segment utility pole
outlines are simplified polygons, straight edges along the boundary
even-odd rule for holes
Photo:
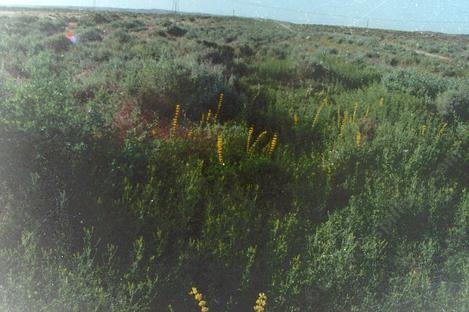
[[[233,7],[233,17],[235,17],[235,9]]]
[[[174,13],[178,13],[179,11],[179,0],[173,0],[173,5],[172,10],[173,8]]]

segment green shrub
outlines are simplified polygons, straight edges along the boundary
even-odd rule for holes
[[[56,53],[63,53],[69,49],[72,45],[72,43],[63,35],[53,35],[45,40],[43,44],[47,48],[52,50]]]
[[[88,26],[93,26],[101,24],[109,23],[110,21],[106,15],[101,13],[94,12],[86,15],[85,18],[82,18],[81,21],[84,24]]]
[[[194,311],[198,308],[187,294],[192,286],[198,286],[211,311],[249,311],[261,291],[268,295],[266,311],[468,311],[469,269],[468,185],[469,157],[466,74],[462,39],[453,35],[450,43],[427,35],[384,32],[380,30],[349,30],[327,26],[285,25],[296,33],[271,21],[202,16],[91,13],[80,20],[58,16],[52,24],[79,22],[78,33],[90,35],[74,46],[43,17],[29,17],[0,17],[0,310],[11,311],[145,311]],[[386,41],[426,49],[434,44],[452,60],[447,64],[379,43]],[[462,63],[453,79],[444,78],[451,65]],[[394,58],[393,66],[412,67],[382,75]],[[218,112],[219,93],[225,94]],[[266,130],[254,149],[252,143]],[[173,35],[165,31],[176,25]],[[175,119],[176,104],[181,108]]]
[[[54,22],[51,20],[44,20],[39,23],[39,29],[40,31],[49,35],[50,35],[65,31],[64,30],[64,26],[60,23]]]
[[[98,28],[94,28],[90,29],[87,29],[86,31],[79,35],[79,38],[84,41],[92,42],[97,41],[102,41],[103,39],[103,34],[104,34],[102,30]]]
[[[145,29],[145,23],[142,21],[138,19],[130,19],[125,21],[119,22],[120,27],[124,28],[127,31],[132,31],[136,32],[141,31]]]
[[[260,78],[264,80],[270,80],[284,82],[284,83],[292,81],[292,79],[294,76],[294,70],[291,61],[287,60],[267,59],[261,63],[256,66],[256,71]]]
[[[150,311],[149,304],[154,296],[157,278],[151,275],[149,266],[143,261],[144,243],[141,239],[135,242],[133,255],[129,264],[129,270],[123,272],[118,269],[116,256],[117,252],[116,246],[107,246],[103,254],[98,250],[98,246],[92,239],[92,230],[85,230],[84,247],[79,251],[72,254],[68,250],[57,247],[53,253],[39,246],[33,233],[29,232],[24,233],[19,248],[15,250],[0,249],[0,287],[0,308],[5,311],[29,311],[34,310],[63,311],[65,306],[70,311],[89,311],[94,310],[119,311]]]
[[[416,72],[416,71],[401,70],[399,71],[394,71],[387,74],[383,77],[383,82],[386,88],[391,91],[398,91],[398,90],[407,92],[415,96],[420,97],[434,99],[448,88],[448,82],[434,75]]]
[[[463,85],[458,88],[449,90],[441,94],[436,100],[438,112],[445,118],[450,120],[454,120],[469,121],[469,88],[467,85]]]
[[[187,30],[180,27],[176,25],[172,25],[166,28],[166,33],[172,36],[176,37],[180,37],[184,36],[187,32]]]

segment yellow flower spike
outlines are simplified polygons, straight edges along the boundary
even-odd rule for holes
[[[272,155],[276,148],[278,143],[278,135],[275,133],[270,143],[269,152],[269,156],[273,156]]]
[[[358,100],[355,104],[353,113],[352,118],[352,122],[355,122],[356,118],[356,115],[359,109],[359,104]]]
[[[380,107],[384,107],[384,98],[381,98],[379,104]]]
[[[193,136],[193,130],[191,130],[193,129],[189,130],[188,135],[187,133],[188,138],[192,138]]]
[[[247,140],[246,147],[246,151],[248,154],[250,147],[251,143],[253,134],[254,132],[254,127],[251,127],[250,129],[249,127]]]
[[[222,108],[224,95],[222,92],[219,97],[217,109],[217,111],[214,117],[214,121],[218,121],[217,120]]]
[[[206,301],[203,300],[203,295],[197,291],[198,290],[194,287],[192,287],[192,289],[190,293],[188,294],[193,295],[194,295],[194,299],[198,302],[197,303],[201,310],[201,312],[208,312],[209,310],[207,306],[205,305],[207,305]]]
[[[172,121],[171,134],[173,137],[176,133],[177,128],[178,124],[178,121],[180,113],[180,109],[181,109],[179,104],[177,104],[175,109],[175,113],[173,118]]]
[[[341,112],[340,103],[337,110],[337,124],[339,131],[341,127]]]
[[[220,164],[224,165],[223,156],[223,138],[221,134],[218,134],[217,141],[217,151],[218,159]]]
[[[446,129],[448,125],[447,123],[444,123],[440,129],[439,129],[437,137],[439,137],[443,134]]]
[[[209,109],[208,113],[207,114],[206,122],[209,123],[210,123],[212,114],[211,110]]]
[[[357,147],[360,147],[362,142],[362,136],[360,131],[357,131],[356,138],[356,143]]]
[[[299,118],[297,113],[294,113],[293,120],[294,125],[297,126],[299,122]]]
[[[313,122],[312,127],[314,128],[324,107],[328,102],[328,100],[326,96],[321,103],[321,104],[318,109],[313,120]]]
[[[421,135],[424,136],[426,134],[427,130],[427,126],[426,125],[422,125],[421,128]]]
[[[258,298],[254,307],[253,308],[255,312],[263,312],[265,311],[265,307],[267,302],[267,296],[263,293],[259,293]]]
[[[264,132],[261,132],[250,148],[249,151],[252,152],[259,143],[264,139],[267,134],[267,131],[262,131]]]
[[[369,108],[370,108],[368,104],[366,110],[365,114],[365,118],[368,118],[369,114]]]

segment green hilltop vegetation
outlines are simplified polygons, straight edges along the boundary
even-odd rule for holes
[[[462,36],[306,25],[229,17],[108,12],[86,12],[0,11],[0,311],[292,311],[469,311],[469,37]],[[79,38],[75,45],[66,37],[67,31]]]

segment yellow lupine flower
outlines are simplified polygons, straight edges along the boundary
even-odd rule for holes
[[[439,137],[443,134],[446,129],[448,125],[447,123],[444,123],[440,129],[439,129],[438,133],[438,137]]]
[[[209,310],[207,306],[205,305],[207,305],[206,301],[203,300],[203,295],[197,291],[198,290],[194,287],[193,286],[191,292],[189,292],[190,295],[194,295],[194,299],[197,301],[198,305],[201,309],[201,312],[208,312]]]
[[[223,101],[224,95],[222,92],[219,97],[217,111],[214,117],[214,121],[217,121],[220,111],[221,112]]]
[[[341,109],[339,104],[337,111],[337,124],[339,131],[341,127]]]
[[[341,126],[340,130],[339,137],[342,137],[344,133],[346,124],[347,124],[349,116],[348,118],[348,114],[347,110],[344,114],[344,115]]]
[[[365,114],[365,118],[368,118],[369,114],[369,108],[370,108],[368,104],[366,110]]]
[[[278,135],[276,134],[275,133],[270,143],[269,150],[269,155],[271,156],[275,150],[276,147],[278,142]]]
[[[247,140],[246,147],[246,152],[249,152],[252,139],[252,138],[254,131],[254,127],[251,127],[250,129],[249,127]]]
[[[379,104],[380,107],[384,107],[384,98],[381,98]]]
[[[255,305],[253,308],[255,312],[263,312],[265,311],[265,307],[267,302],[267,297],[264,293],[260,293],[257,300]]]
[[[312,127],[314,128],[319,118],[320,114],[324,107],[328,102],[327,96],[326,98],[324,98],[319,107],[317,111],[313,120],[313,124]]]
[[[259,143],[264,139],[267,134],[267,131],[262,131],[264,132],[261,132],[250,148],[249,151],[252,152]]]
[[[357,131],[356,138],[356,144],[359,148],[362,142],[362,136],[360,131]]]
[[[357,101],[354,107],[354,109],[352,117],[352,122],[355,122],[356,118],[356,115],[358,111],[359,107],[359,102]]]
[[[422,125],[421,128],[421,135],[424,136],[426,134],[427,130],[427,126],[426,125]]]
[[[172,121],[171,134],[173,137],[176,133],[178,122],[179,117],[180,113],[180,105],[178,104],[177,103],[174,116]]]
[[[217,141],[217,151],[218,159],[220,164],[224,165],[223,156],[223,138],[221,134],[218,134]]]
[[[210,123],[212,114],[211,110],[209,108],[208,114],[207,112],[207,117],[206,122],[209,123]]]
[[[151,129],[150,132],[150,133],[152,137],[156,137],[158,133],[158,131],[156,127],[155,127]]]

